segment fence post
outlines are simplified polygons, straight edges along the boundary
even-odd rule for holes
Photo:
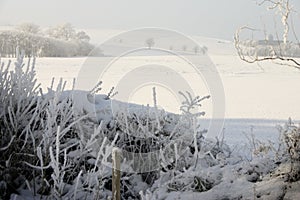
[[[112,199],[115,200],[119,200],[121,199],[120,190],[120,178],[121,176],[120,171],[120,167],[121,153],[120,149],[116,148],[113,148],[112,153]]]

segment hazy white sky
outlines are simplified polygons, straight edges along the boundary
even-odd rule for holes
[[[60,23],[69,22],[76,27],[81,28],[114,29],[129,29],[143,27],[147,26],[173,29],[187,34],[198,35],[228,39],[232,39],[235,30],[240,26],[245,24],[260,27],[264,22],[267,26],[274,27],[273,18],[270,12],[264,7],[257,6],[254,0],[105,0],[39,0],[0,0],[0,25],[12,25],[19,24],[23,22],[32,22],[42,26],[53,26]],[[300,11],[300,0],[291,0],[295,7]],[[300,20],[299,15],[296,21]]]

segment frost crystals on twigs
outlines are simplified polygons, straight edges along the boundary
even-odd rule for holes
[[[180,109],[183,113],[184,114],[193,116],[197,117],[200,116],[204,116],[205,114],[205,112],[200,112],[192,113],[195,108],[203,106],[199,103],[206,99],[209,99],[210,97],[210,95],[205,96],[201,98],[200,96],[195,96],[197,97],[193,98],[190,92],[186,91],[186,94],[182,93],[184,92],[179,92],[179,94],[183,96],[185,100],[186,101],[183,101],[181,106]]]

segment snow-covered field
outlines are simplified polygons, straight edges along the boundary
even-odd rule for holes
[[[218,70],[223,83],[225,96],[225,120],[224,129],[226,138],[229,144],[234,144],[244,142],[246,143],[244,133],[253,133],[260,139],[267,139],[276,140],[278,135],[277,125],[282,125],[290,117],[294,120],[300,120],[300,71],[290,67],[275,64],[271,62],[265,62],[257,64],[249,64],[241,61],[235,52],[232,42],[215,39],[199,37],[193,38],[203,45],[208,46],[208,54]],[[72,84],[72,79],[76,78],[83,64],[87,58],[83,57],[80,58],[38,58],[36,62],[37,79],[42,85],[44,91],[49,87],[52,77],[57,79],[62,78],[68,82],[67,88],[70,88]],[[158,104],[167,110],[177,112],[180,102],[173,101],[170,105],[170,100],[163,92],[158,90],[157,98]],[[103,91],[105,92],[116,83],[113,77],[119,77],[124,74],[124,70],[113,69],[104,81],[104,86]],[[144,104],[152,102],[151,91],[148,91],[147,96],[144,92],[134,96],[132,102]],[[128,66],[128,63],[138,63],[146,58],[133,57],[122,60],[121,66]],[[177,64],[170,58],[157,56],[154,58],[167,65]],[[181,74],[187,79],[192,78],[195,74],[182,66]],[[207,112],[208,118],[211,111],[210,105],[204,105],[203,109]],[[206,127],[209,120],[203,120],[204,127]],[[200,95],[206,95],[208,92],[204,90]],[[146,76],[152,77],[151,71]],[[151,90],[151,86],[147,89]]]
[[[300,71],[284,66],[276,65],[272,63],[261,63],[262,68],[255,64],[248,64],[241,61],[237,56],[229,55],[209,55],[215,64],[220,73],[225,91],[226,99],[226,118],[240,118],[263,119],[286,119],[289,117],[296,119],[300,119],[300,108],[298,105],[300,98],[299,93],[300,91],[299,82]],[[37,58],[36,67],[38,81],[42,84],[42,88],[45,89],[51,84],[52,77],[64,79],[71,83],[73,78],[76,78],[81,67],[86,58]],[[115,71],[115,75],[122,75],[122,72]],[[67,87],[71,87],[70,83]]]

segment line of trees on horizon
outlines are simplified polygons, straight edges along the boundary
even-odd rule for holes
[[[0,31],[0,51],[1,57],[16,57],[16,47],[23,51],[25,56],[28,57],[34,56],[39,57],[64,57],[87,56],[95,47],[90,42],[90,36],[86,32],[82,31],[76,31],[74,27],[69,23],[64,24],[49,28],[43,32],[39,26],[32,23],[24,23],[17,26],[12,30],[8,30]]]

